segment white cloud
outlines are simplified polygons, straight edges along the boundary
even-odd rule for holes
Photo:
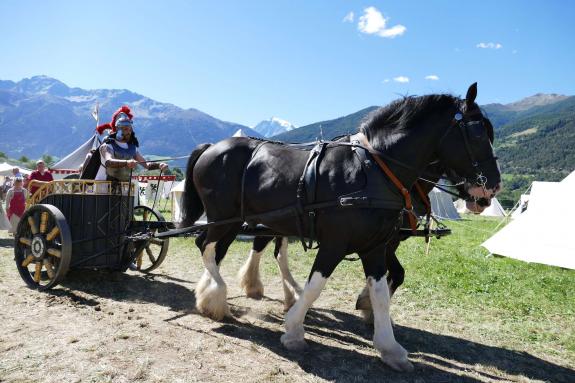
[[[408,77],[404,76],[397,76],[399,77],[395,77],[392,79],[396,82],[403,83],[408,83],[410,81]]]
[[[394,38],[401,35],[406,32],[406,27],[399,24],[389,28],[385,28],[388,21],[378,9],[374,7],[369,7],[364,9],[364,14],[359,18],[358,27],[359,31],[366,34],[373,34],[385,38]]]
[[[440,79],[439,78],[437,75],[429,75],[425,76],[425,79],[428,80],[436,81]]]
[[[391,80],[387,78],[383,80],[382,83],[389,83],[390,81]]]
[[[482,42],[476,45],[477,48],[488,49],[500,49],[503,47],[502,44],[498,43],[494,43],[492,42],[486,43]]]
[[[343,18],[343,22],[352,23],[354,22],[354,12],[350,12]]]

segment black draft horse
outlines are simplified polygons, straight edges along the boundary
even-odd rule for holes
[[[208,228],[204,241],[200,245],[205,271],[196,288],[197,309],[203,314],[218,320],[229,314],[226,298],[226,285],[219,272],[219,264],[243,224],[235,218],[251,217],[254,223],[261,223],[286,236],[295,236],[301,233],[302,227],[292,215],[264,214],[297,205],[296,195],[301,174],[308,160],[306,152],[283,145],[252,139],[235,138],[222,141],[214,145],[201,145],[193,151],[188,164],[182,226],[192,225],[205,210],[209,222],[221,222]],[[467,179],[466,191],[474,197],[492,198],[500,188],[500,173],[483,120],[483,115],[475,102],[477,87],[474,83],[468,90],[465,100],[448,95],[432,95],[406,98],[381,109],[370,125],[364,125],[360,132],[369,147],[375,161],[383,157],[397,178],[406,188],[410,188],[428,164],[436,160]],[[390,295],[385,276],[387,272],[384,248],[397,228],[401,209],[401,194],[389,192],[381,197],[390,201],[390,208],[332,207],[315,211],[315,233],[320,246],[307,282],[299,298],[286,315],[285,324],[286,332],[281,338],[282,344],[289,349],[299,349],[305,346],[303,321],[308,310],[319,295],[330,275],[347,254],[357,253],[363,265],[374,315],[374,345],[384,363],[399,371],[412,370],[407,351],[395,340],[389,314]],[[329,146],[318,169],[316,195],[317,201],[338,201],[341,196],[360,192],[371,185],[389,185],[388,177],[383,172],[372,173],[367,180],[365,168],[349,145],[334,144]],[[307,219],[303,221],[303,230],[309,230]]]
[[[256,236],[253,241],[252,248],[245,263],[240,269],[238,273],[241,288],[249,298],[260,299],[264,296],[264,287],[260,277],[260,262],[263,251],[274,240],[274,247],[273,254],[279,268],[284,294],[284,311],[289,310],[299,296],[302,290],[290,271],[287,251],[288,241],[287,237]],[[411,236],[408,212],[403,212],[403,219],[402,232],[396,231],[385,248],[388,274],[387,279],[391,297],[395,292],[403,283],[405,271],[396,255],[396,251],[400,243]],[[433,189],[442,177],[456,179],[457,175],[444,176],[445,171],[440,163],[428,165],[424,173],[425,179],[418,180],[421,194],[414,187],[410,190],[415,214],[419,217],[424,217],[427,213],[427,205],[429,201],[428,193]],[[457,195],[466,201],[468,210],[477,214],[482,212],[491,203],[486,198],[479,199],[472,197],[465,192],[462,184],[456,184]],[[373,315],[367,285],[359,295],[356,305],[356,309],[361,310],[366,321],[373,322]],[[490,120],[484,117],[484,125],[487,130],[488,136],[493,145],[494,139],[494,131]],[[367,125],[371,124],[370,118],[377,116],[377,111],[367,116],[363,124]],[[349,140],[349,136],[344,138]]]
[[[273,254],[279,268],[284,294],[284,311],[289,310],[301,293],[302,289],[291,273],[289,266],[287,246],[288,246],[288,237],[256,236],[253,241],[251,250],[246,261],[237,274],[241,288],[249,298],[260,299],[264,296],[264,287],[260,277],[260,260],[265,249],[273,240],[274,244]],[[396,231],[385,248],[385,258],[387,262],[387,280],[391,297],[403,283],[405,275],[405,271],[396,255],[396,251],[402,241],[411,237],[411,228],[408,217],[409,212],[403,212],[403,218],[402,231]],[[426,170],[426,182],[419,182],[422,193],[426,196],[440,179],[444,169],[438,164],[428,166]],[[361,310],[366,321],[373,322],[373,315],[367,285],[357,298],[356,309]],[[466,199],[468,210],[478,214],[489,205],[489,201],[480,201],[481,206],[476,199],[467,195],[457,184],[457,193],[461,199]],[[421,219],[425,218],[427,212],[426,203],[414,187],[410,191],[415,214]],[[486,118],[484,123],[488,130],[493,132],[490,121]],[[427,203],[429,203],[429,197],[426,197]]]

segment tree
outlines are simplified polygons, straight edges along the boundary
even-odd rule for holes
[[[45,163],[47,167],[51,167],[55,162],[54,158],[51,155],[45,154],[42,157],[42,159]]]

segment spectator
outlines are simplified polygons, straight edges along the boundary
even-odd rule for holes
[[[3,201],[6,198],[4,198],[7,192],[13,185],[16,178],[23,178],[22,174],[20,172],[18,167],[14,167],[12,170],[13,177],[5,177],[4,184],[3,182],[1,193]]]
[[[23,176],[20,171],[18,167],[14,167],[12,171],[14,179],[17,178],[23,178]]]
[[[38,190],[41,185],[49,182],[53,180],[51,173],[46,169],[46,166],[43,160],[38,160],[36,164],[36,170],[32,172],[29,178],[28,187],[30,191],[31,195],[32,195]]]
[[[14,180],[14,186],[8,190],[6,198],[6,210],[8,218],[11,224],[11,228],[8,232],[13,233],[16,231],[20,218],[23,214],[25,210],[26,200],[28,195],[26,190],[23,186],[23,180],[20,176]]]

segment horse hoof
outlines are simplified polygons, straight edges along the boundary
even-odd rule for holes
[[[196,309],[203,315],[216,321],[222,321],[226,316],[230,316],[229,306],[228,305],[226,299],[227,294],[225,285],[220,285],[212,284],[207,287],[200,293],[196,295]]]
[[[287,349],[291,351],[301,351],[307,348],[308,346],[305,340],[303,339],[295,339],[287,334],[285,334],[281,336],[281,342],[283,346]]]
[[[215,321],[221,321],[225,318],[231,315],[228,306],[226,305],[225,307],[219,308],[214,308],[198,307],[198,311],[204,316],[209,318]]]
[[[404,361],[387,362],[383,362],[385,363],[394,370],[398,372],[407,372],[405,373],[411,372],[415,369],[412,363],[408,360],[404,360]]]
[[[263,298],[264,294],[264,292],[263,287],[258,286],[258,287],[251,288],[247,288],[246,291],[246,296],[249,298],[259,300]]]
[[[381,357],[382,361],[388,366],[394,370],[400,372],[410,372],[414,370],[413,364],[406,358],[395,358],[390,356],[386,356],[382,354]]]

